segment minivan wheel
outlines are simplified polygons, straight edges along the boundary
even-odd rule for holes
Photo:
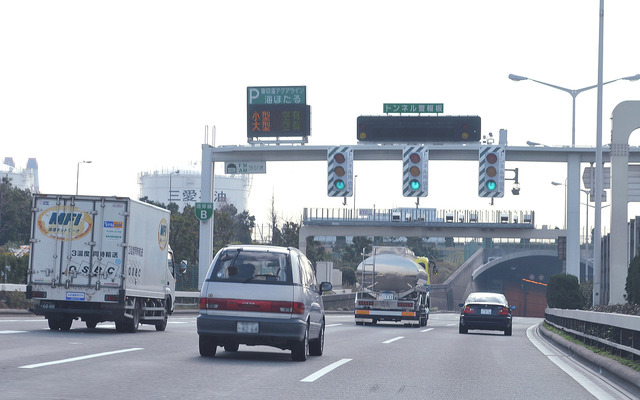
[[[200,335],[199,338],[199,351],[201,356],[206,357],[214,357],[216,353],[217,344],[216,344],[215,340],[209,337]]]
[[[309,337],[308,339],[309,331],[309,325],[307,325],[303,339],[299,342],[295,344],[291,351],[291,356],[293,361],[306,361],[307,357],[309,353]]]
[[[227,352],[237,352],[239,348],[239,344],[237,343],[233,343],[231,344],[225,344],[224,346],[224,350]]]
[[[309,346],[309,354],[315,356],[321,356],[323,353],[325,324],[323,320],[320,330],[318,339],[317,339],[310,341]]]

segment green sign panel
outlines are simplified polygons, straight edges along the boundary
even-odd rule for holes
[[[196,202],[194,211],[197,218],[202,221],[206,221],[212,217],[214,212],[214,208],[213,203],[209,202]]]
[[[443,103],[383,103],[383,113],[443,113]]]
[[[281,87],[247,87],[247,105],[269,105],[306,104],[306,86],[285,86]]]

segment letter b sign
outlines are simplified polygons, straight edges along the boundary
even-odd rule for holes
[[[213,207],[213,203],[200,203],[196,202],[194,211],[197,218],[202,221],[205,221],[211,218],[213,215],[214,208]]]

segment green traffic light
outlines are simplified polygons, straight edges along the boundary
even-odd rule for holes
[[[492,191],[496,190],[497,186],[496,182],[493,180],[488,180],[486,183],[486,189]]]
[[[410,182],[410,186],[412,190],[416,190],[420,189],[420,182],[417,180],[411,180]]]
[[[344,181],[340,180],[336,180],[334,184],[334,185],[337,190],[343,190],[345,189],[345,185]]]

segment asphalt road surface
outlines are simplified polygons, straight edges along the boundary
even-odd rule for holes
[[[103,323],[91,331],[81,321],[74,321],[70,332],[50,331],[43,317],[28,315],[0,315],[0,398],[7,399],[262,399],[408,399],[616,399],[635,398],[634,394],[583,367],[553,347],[536,333],[541,319],[514,317],[513,336],[508,337],[497,331],[472,331],[464,335],[458,334],[458,315],[449,313],[432,314],[426,327],[418,328],[391,323],[380,323],[375,326],[356,326],[352,314],[328,314],[324,356],[311,357],[305,362],[291,362],[290,352],[264,346],[250,347],[241,345],[238,352],[231,353],[219,348],[215,358],[200,357],[196,329],[196,313],[171,316],[166,332],[156,332],[154,326],[142,325],[138,333],[116,333],[114,323]]]

